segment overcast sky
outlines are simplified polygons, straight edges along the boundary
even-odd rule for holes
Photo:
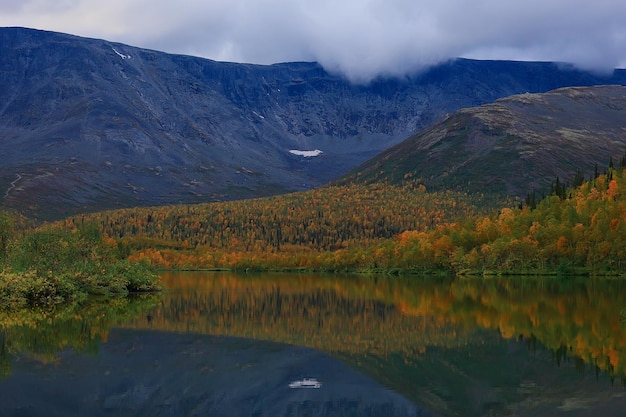
[[[341,73],[355,81],[366,81],[378,75],[399,76],[452,57],[554,61],[573,63],[586,69],[607,70],[617,67],[626,67],[626,0],[273,0],[0,0],[0,26],[23,26],[103,39],[173,53],[189,54],[217,60],[266,64],[290,61],[318,61],[328,70]]]

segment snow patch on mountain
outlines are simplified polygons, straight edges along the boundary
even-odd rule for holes
[[[316,157],[323,153],[323,151],[316,149],[311,151],[299,150],[290,150],[288,151],[292,154],[297,155],[305,157]]]
[[[131,59],[131,57],[130,55],[126,55],[121,53],[114,48],[111,49],[117,54],[117,55],[123,59]]]

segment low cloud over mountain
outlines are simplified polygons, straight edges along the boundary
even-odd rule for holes
[[[0,25],[32,27],[113,40],[173,53],[182,53],[219,60],[265,64],[293,61],[318,61],[327,70],[342,74],[355,82],[366,82],[378,76],[403,76],[456,57],[486,59],[535,60],[572,63],[584,69],[605,70],[626,66],[626,3],[620,0],[597,0],[592,2],[579,0],[515,0],[507,1],[475,0],[470,4],[462,0],[432,2],[404,0],[345,0],[340,2],[327,0],[252,0],[210,1],[128,0],[53,2],[46,0],[0,0]]]

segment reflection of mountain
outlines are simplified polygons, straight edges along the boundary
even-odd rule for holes
[[[250,416],[263,417],[314,416],[415,417],[428,415],[409,401],[324,354],[309,349],[250,340],[175,333],[112,330],[107,344],[101,345],[99,355],[89,356],[64,351],[60,356],[61,366],[24,360],[17,364],[17,377],[0,382],[0,415],[5,416],[150,416]],[[324,382],[323,388],[315,390],[290,390],[287,383],[301,376],[313,374]]]

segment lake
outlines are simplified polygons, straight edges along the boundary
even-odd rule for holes
[[[481,278],[355,276],[275,273],[237,274],[225,272],[172,272],[163,274],[167,292],[46,311],[0,312],[0,416],[518,416],[624,416],[626,411],[626,332],[621,311],[626,309],[626,283],[610,279],[529,277]],[[290,388],[291,383],[314,377],[321,385],[308,388]]]

